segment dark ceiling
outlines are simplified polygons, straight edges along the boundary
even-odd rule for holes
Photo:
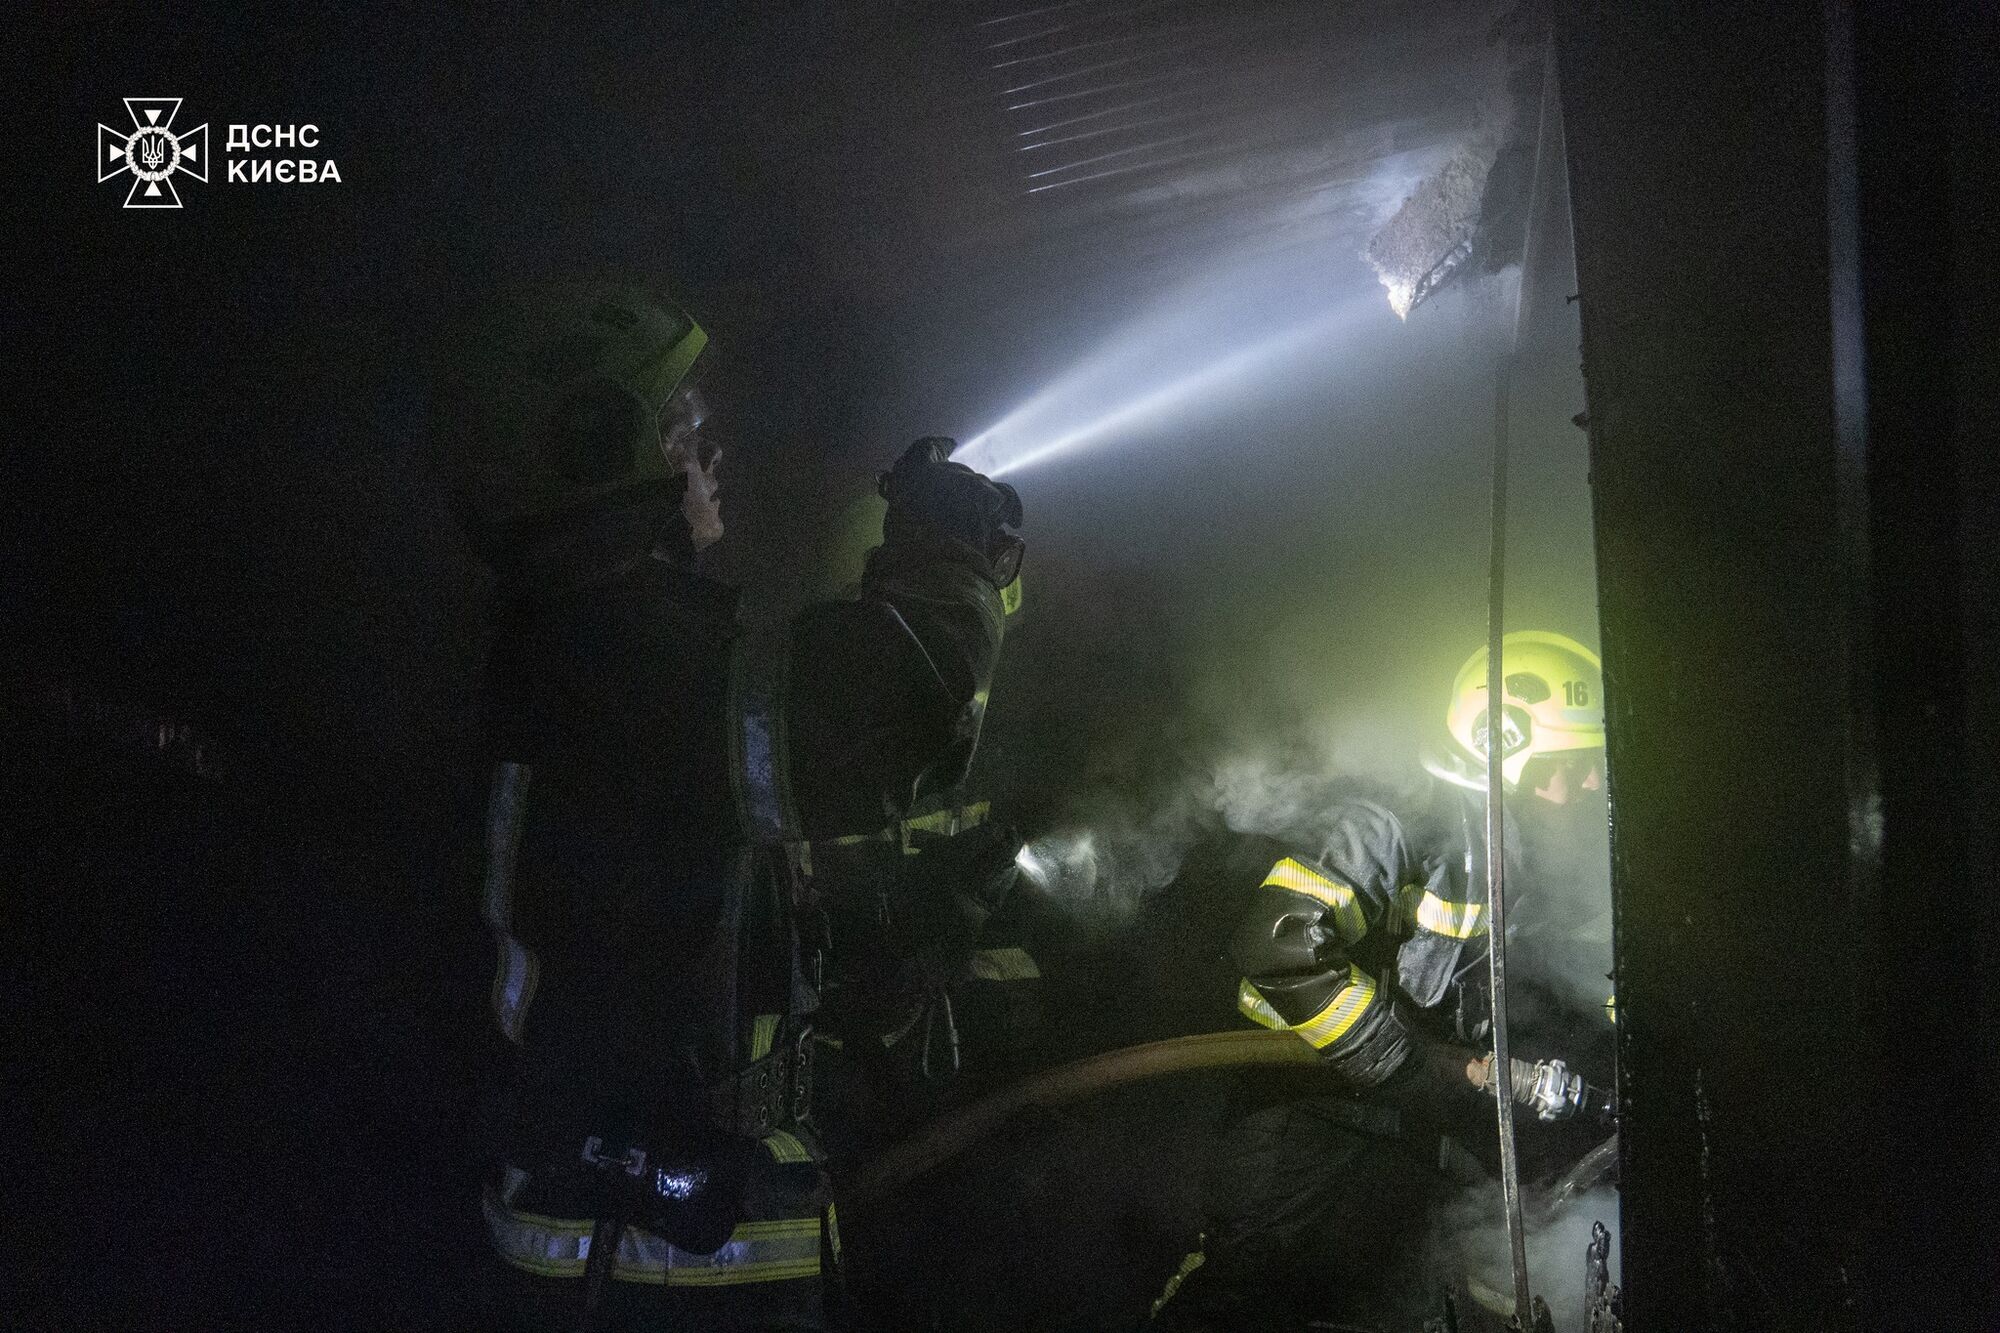
[[[956,41],[998,123],[997,142],[967,146],[988,167],[987,188],[1006,201],[980,239],[1019,245],[1079,243],[1101,262],[1131,263],[1256,234],[1359,248],[1401,200],[1397,190],[1473,127],[1497,65],[1491,4],[1347,3],[1079,0],[1022,11],[995,10],[967,22]]]
[[[1058,5],[769,3],[526,8],[476,24],[435,6],[376,5],[341,11],[185,7],[170,26],[112,4],[69,12],[49,30],[44,149],[22,154],[22,196],[40,199],[48,223],[23,242],[25,359],[44,368],[17,461],[52,480],[19,568],[61,567],[69,596],[35,599],[63,642],[96,644],[123,668],[192,657],[205,667],[151,671],[152,685],[239,698],[369,648],[391,664],[464,629],[434,623],[464,596],[445,511],[423,464],[420,377],[435,321],[472,292],[531,273],[616,264],[650,271],[677,288],[713,333],[728,430],[756,484],[737,490],[739,575],[788,543],[790,516],[822,497],[822,466],[861,477],[910,432],[976,430],[1191,275],[1258,248],[1301,255],[1317,301],[1372,295],[1362,246],[1415,182],[1493,110],[1509,50],[1502,4],[1445,0],[1076,0]],[[93,127],[136,91],[177,95],[219,135],[232,122],[312,122],[344,178],[339,186],[194,185],[181,213],[128,214],[76,164]],[[379,613],[382,597],[427,620],[421,633]]]

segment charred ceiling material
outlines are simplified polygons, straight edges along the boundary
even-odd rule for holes
[[[1128,257],[1196,241],[1256,235],[1349,239],[1356,250],[1414,183],[1453,155],[1477,128],[1495,86],[1498,6],[1488,3],[1338,5],[1282,0],[1076,0],[1072,3],[994,12],[970,25],[965,38],[982,89],[1005,125],[997,158],[1001,187],[1025,232],[1047,236],[1082,230]]]
[[[1546,62],[1538,57],[1542,36],[1538,26],[1522,20],[1495,25],[1494,38],[1506,37],[1515,54],[1505,94],[1481,106],[1477,125],[1445,163],[1419,184],[1393,216],[1368,242],[1367,254],[1396,314],[1403,318],[1463,271],[1495,272],[1522,259],[1527,213],[1533,180],[1538,101]]]

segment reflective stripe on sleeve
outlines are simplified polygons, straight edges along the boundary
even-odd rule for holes
[[[946,808],[905,821],[908,830],[951,836],[982,825],[990,815],[990,801],[981,801],[970,804]]]
[[[796,1136],[784,1131],[777,1131],[762,1140],[764,1146],[775,1160],[782,1163],[804,1163],[811,1160],[811,1155],[800,1140]]]
[[[1415,910],[1415,921],[1418,926],[1438,934],[1462,940],[1485,933],[1484,904],[1475,902],[1459,903],[1444,900],[1426,889]]]
[[[1239,982],[1238,1009],[1248,1018],[1266,1028],[1283,1030],[1289,1026],[1247,978]]]
[[[898,832],[894,829],[887,828],[873,833],[846,835],[826,840],[824,845],[846,848],[873,842],[894,843],[898,841]]]
[[[695,1255],[679,1249],[653,1233],[629,1226],[621,1237],[613,1278],[620,1281],[672,1286],[718,1286],[817,1277],[821,1271],[821,1218],[817,1216],[742,1223],[715,1255]],[[593,1223],[588,1220],[553,1218],[511,1210],[490,1187],[481,1198],[490,1237],[500,1257],[515,1267],[544,1277],[582,1277],[588,1259]]]
[[[1312,898],[1331,907],[1336,929],[1346,943],[1354,943],[1366,934],[1367,926],[1365,915],[1353,889],[1334,880],[1293,858],[1284,858],[1273,867],[1263,882],[1263,887],[1276,887]]]
[[[911,834],[918,832],[943,836],[952,836],[979,826],[987,821],[990,814],[990,802],[980,801],[968,805],[948,807],[900,822],[896,825],[875,832],[845,835],[825,840],[825,845],[844,848],[873,843],[903,844],[905,853],[915,855],[918,849],[907,845]]]
[[[1376,982],[1357,967],[1351,967],[1348,981],[1334,995],[1327,1005],[1310,1019],[1293,1026],[1293,1030],[1317,1049],[1323,1050],[1335,1045],[1353,1029],[1374,1002],[1377,992]]]

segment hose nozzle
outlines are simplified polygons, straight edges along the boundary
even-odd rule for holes
[[[1533,1064],[1513,1058],[1510,1063],[1512,1098],[1516,1104],[1532,1109],[1542,1122],[1564,1121],[1579,1116],[1607,1124],[1615,1117],[1615,1100],[1610,1091],[1590,1085],[1559,1058]],[[1484,1091],[1497,1092],[1497,1082],[1492,1073],[1493,1055],[1488,1055],[1484,1063],[1485,1071],[1479,1085]]]

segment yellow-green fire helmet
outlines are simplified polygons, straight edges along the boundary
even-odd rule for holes
[[[1606,740],[1601,661],[1594,652],[1565,635],[1543,631],[1516,631],[1503,636],[1502,776],[1510,787],[1518,783],[1525,766],[1537,756],[1603,747]],[[1481,766],[1486,762],[1488,649],[1483,645],[1462,665],[1454,681],[1446,725],[1455,744]]]
[[[675,469],[661,450],[659,417],[685,382],[708,337],[689,315],[638,283],[572,281],[516,289],[487,305],[454,338],[440,371],[435,422],[463,498],[482,521],[496,525],[530,520],[590,504],[645,482],[669,479]]]

